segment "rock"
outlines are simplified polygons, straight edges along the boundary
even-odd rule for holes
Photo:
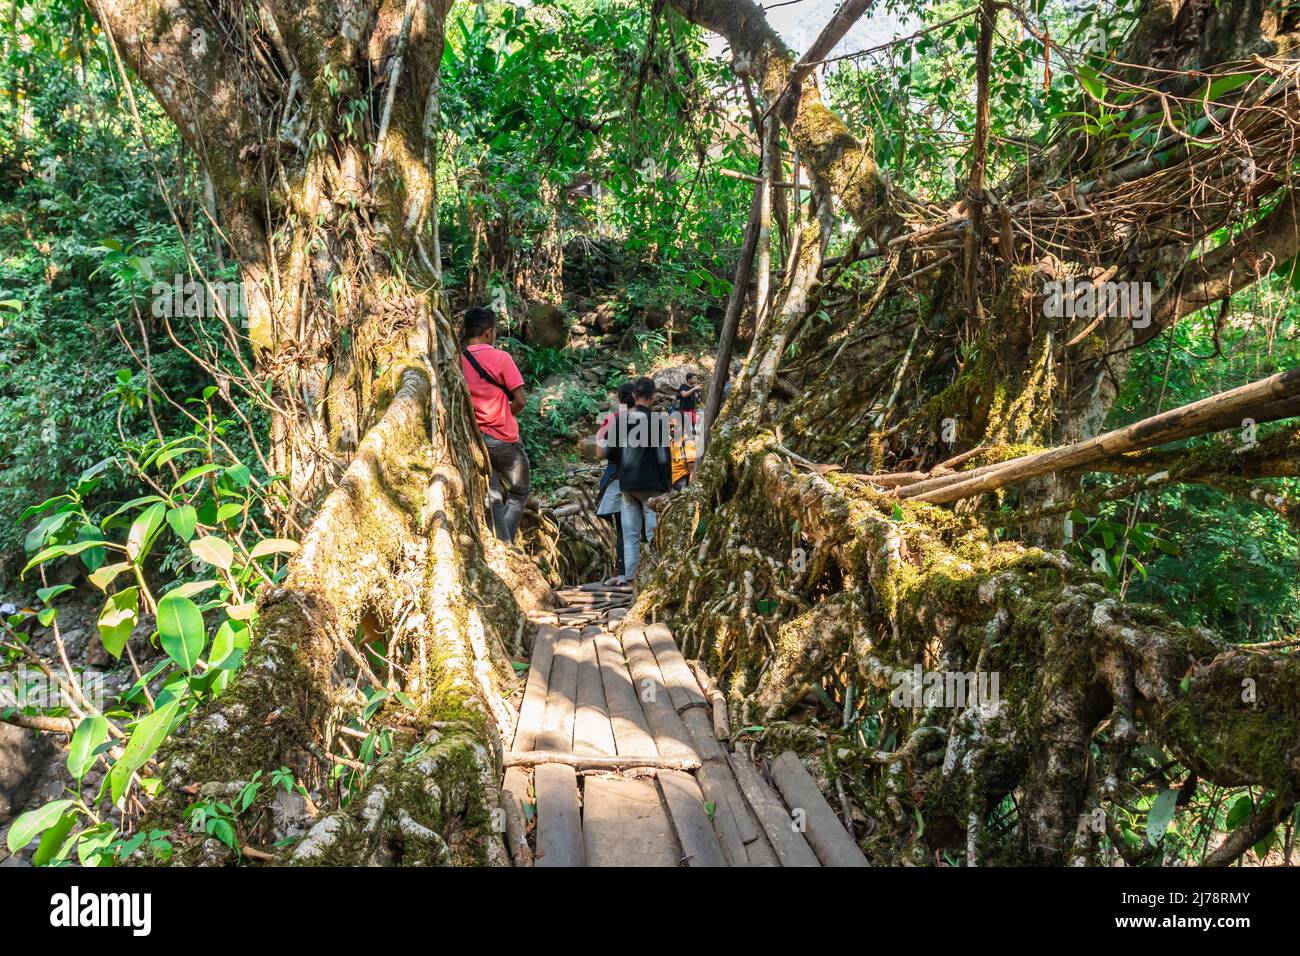
[[[699,383],[703,384],[707,382],[707,376],[701,368],[691,365],[682,365],[670,367],[657,371],[655,375],[656,384],[661,392],[665,391],[675,397],[676,389],[683,384],[688,373],[694,373]]]
[[[591,327],[603,333],[610,333],[615,330],[617,322],[617,308],[615,302],[603,302],[592,311],[584,316],[584,321]]]
[[[89,643],[86,653],[86,662],[88,667],[102,670],[110,666],[111,658],[99,637],[95,637]]]
[[[0,824],[6,823],[26,809],[34,796],[46,768],[52,760],[57,759],[59,752],[50,736],[0,723]]]
[[[62,631],[61,635],[69,657],[75,659],[80,657],[87,652],[88,639],[84,628],[76,627]]]
[[[532,302],[527,307],[527,339],[530,345],[551,348],[561,348],[567,343],[568,334],[563,311],[560,307],[544,302]]]
[[[662,329],[668,324],[671,314],[669,310],[659,306],[648,306],[644,309],[643,316],[643,321],[646,328],[652,330]]]

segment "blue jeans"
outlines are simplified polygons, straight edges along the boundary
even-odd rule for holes
[[[491,465],[491,476],[489,486],[489,498],[495,536],[508,543],[514,540],[530,490],[530,473],[529,462],[521,443],[509,443],[483,434]]]
[[[644,504],[659,493],[650,492],[631,492],[623,491],[621,495],[621,515],[625,573],[629,583],[635,579],[639,565],[643,529],[647,541],[652,541],[656,520],[655,513]]]

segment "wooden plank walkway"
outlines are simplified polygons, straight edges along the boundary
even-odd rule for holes
[[[516,865],[556,866],[860,866],[868,862],[793,752],[772,760],[770,776],[728,745],[725,701],[696,662],[686,662],[667,626],[624,627],[622,621],[632,600],[631,589],[586,585],[559,592],[564,607],[534,618],[539,624],[503,785],[509,843]]]

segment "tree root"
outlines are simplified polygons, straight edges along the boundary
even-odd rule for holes
[[[919,663],[924,672],[1001,678],[995,700],[956,708],[942,696],[884,708],[882,722],[906,743],[863,762],[868,783],[860,798],[887,823],[873,837],[879,854],[911,860],[919,811],[930,851],[948,850],[982,862],[1096,860],[1096,833],[1077,824],[1101,802],[1119,799],[1132,751],[1143,739],[1165,746],[1187,770],[1220,785],[1296,788],[1300,778],[1300,657],[1235,648],[1206,631],[1178,626],[1154,608],[1121,603],[1064,554],[998,541],[977,525],[933,506],[898,501],[841,475],[803,472],[761,437],[720,447],[726,481],[697,485],[673,501],[660,523],[661,548],[688,557],[671,562],[647,584],[637,610],[670,621],[688,637],[687,647],[725,675],[732,707],[761,721],[778,720],[812,686],[841,689],[851,679],[886,696],[907,686],[900,676]],[[1019,819],[1004,833],[985,825],[995,805],[1015,790]],[[791,540],[816,557],[816,571],[793,572],[786,557]],[[764,616],[753,610],[764,599],[773,603]],[[736,625],[743,606],[753,625]],[[710,502],[721,490],[732,498]]]

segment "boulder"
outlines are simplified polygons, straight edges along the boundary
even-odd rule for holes
[[[532,302],[527,307],[527,340],[532,346],[551,348],[561,348],[566,345],[568,334],[563,310],[558,306],[542,302]]]
[[[587,324],[603,333],[610,333],[615,330],[617,321],[616,303],[607,301],[602,303],[584,317]]]
[[[656,330],[664,328],[668,324],[671,314],[668,309],[660,306],[647,306],[643,311],[643,322],[646,328],[652,330]]]

